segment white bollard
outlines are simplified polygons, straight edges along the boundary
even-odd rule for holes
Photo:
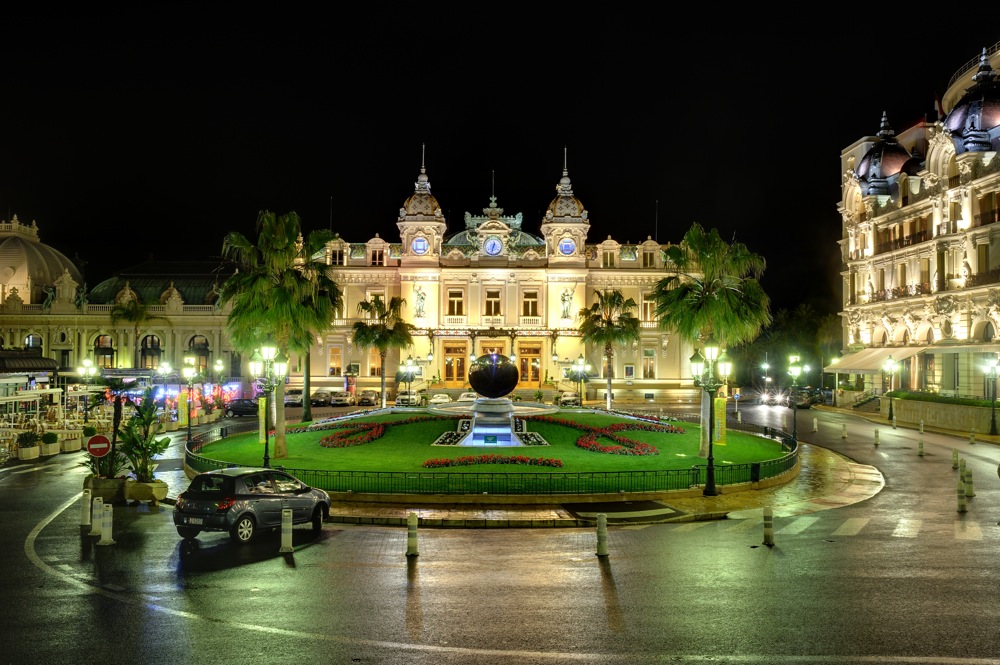
[[[742,414],[738,412],[737,411],[736,417],[737,415],[737,421],[738,423],[742,423]]]
[[[102,531],[103,509],[103,497],[97,497],[93,499],[93,513],[92,528],[88,535],[95,536],[100,536]]]
[[[774,546],[774,540],[773,512],[771,506],[764,506],[763,511],[764,539],[763,544],[767,546]]]
[[[959,454],[957,449],[953,449],[952,458],[952,469],[959,469]],[[1000,470],[998,470],[998,475],[1000,475]]]
[[[813,417],[813,426],[812,431],[814,432],[818,432],[818,418]]]
[[[787,431],[786,417],[783,414],[782,419],[782,431]]]
[[[924,433],[924,423],[923,419],[921,419],[919,425],[919,431],[920,433]]]
[[[418,518],[416,513],[413,512],[409,513],[407,518],[408,532],[406,556],[418,556],[417,537]]]
[[[959,465],[959,478],[960,482],[964,482],[966,467],[966,462],[965,458],[961,458]]]
[[[897,420],[895,416],[894,416],[892,420],[892,425],[893,429],[897,429]]]
[[[964,483],[960,477],[957,486],[957,499],[958,503],[957,512],[963,513],[967,511],[966,500],[964,489]]]
[[[923,456],[925,455],[924,448],[924,442],[922,436],[919,437],[918,446],[918,454],[919,456]]]
[[[109,504],[103,506],[102,511],[103,515],[101,531],[101,538],[97,544],[100,545],[113,545],[116,541],[112,540],[113,522],[113,506]]]
[[[282,510],[281,533],[281,545],[279,551],[281,554],[295,551],[292,544],[292,517],[293,513],[292,509],[286,508]]]
[[[608,556],[607,537],[607,515],[602,513],[597,515],[597,551],[596,553],[598,557]]]
[[[966,469],[965,474],[965,493],[966,497],[971,498],[975,497],[974,486],[973,488],[972,469]]]
[[[843,423],[842,428],[842,438],[846,439],[847,437],[847,425]]]
[[[971,428],[969,441],[970,445],[976,443],[975,436],[976,433],[975,428]]]
[[[91,497],[92,493],[91,489],[88,488],[83,490],[83,493],[81,503],[81,517],[80,526],[87,526],[91,525]]]
[[[878,447],[880,443],[879,438],[879,432],[878,427],[874,428],[874,444],[877,448]]]

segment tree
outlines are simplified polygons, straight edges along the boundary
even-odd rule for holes
[[[140,332],[149,324],[155,321],[169,321],[164,317],[151,314],[147,306],[136,297],[132,297],[117,303],[113,306],[110,315],[112,325],[116,325],[120,322],[130,323],[133,328],[134,351],[133,368],[139,368],[141,364],[140,345]]]
[[[722,349],[752,341],[771,321],[770,300],[758,281],[766,267],[765,258],[750,251],[743,243],[726,244],[714,228],[708,233],[696,222],[684,236],[680,244],[668,247],[666,255],[675,272],[660,280],[650,295],[656,303],[655,315],[661,329],[674,330],[685,340],[693,344],[707,340],[712,334]],[[712,418],[712,406],[704,392],[701,401],[703,418]],[[705,457],[708,453],[707,432],[703,427],[700,454]]]
[[[612,386],[614,349],[615,345],[625,345],[640,340],[639,321],[634,312],[637,308],[636,302],[631,298],[625,298],[620,290],[606,291],[595,290],[596,301],[589,307],[581,309],[577,317],[581,320],[579,327],[583,342],[592,344],[604,350],[607,383],[606,398],[606,408],[610,411],[612,403]]]
[[[258,214],[256,229],[258,234],[256,245],[239,232],[230,232],[224,237],[222,257],[233,264],[236,270],[223,284],[220,290],[220,304],[232,303],[226,326],[233,346],[242,353],[250,354],[266,339],[273,339],[280,353],[304,353],[311,347],[317,334],[325,330],[341,305],[341,290],[327,274],[323,249],[334,236],[329,230],[312,231],[303,240],[300,217],[293,211],[280,216],[267,210]],[[274,395],[275,421],[274,458],[287,458],[283,395],[285,386],[279,381]],[[305,374],[311,372],[307,364]]]
[[[353,342],[363,348],[373,347],[379,350],[381,383],[381,405],[384,409],[387,403],[386,390],[385,359],[389,350],[393,348],[402,349],[413,345],[412,332],[416,327],[401,320],[401,310],[406,300],[394,295],[387,304],[383,298],[376,296],[369,301],[363,301],[358,304],[358,312],[366,317],[368,321],[356,321],[353,326]]]

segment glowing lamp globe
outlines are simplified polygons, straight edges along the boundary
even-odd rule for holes
[[[515,364],[506,356],[499,354],[486,354],[479,357],[471,363],[469,373],[469,381],[473,389],[480,395],[490,398],[498,398],[507,395],[516,387],[519,377],[519,373]]]

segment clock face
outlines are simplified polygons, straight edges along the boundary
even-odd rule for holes
[[[576,248],[575,241],[569,238],[565,238],[560,241],[559,246],[560,252],[564,255],[569,255],[573,254]]]
[[[483,244],[484,251],[489,255],[494,256],[500,253],[502,249],[502,243],[500,239],[495,237],[490,237]]]
[[[411,248],[413,252],[419,255],[423,255],[428,251],[429,245],[427,239],[422,237],[418,237],[413,239],[411,243]]]

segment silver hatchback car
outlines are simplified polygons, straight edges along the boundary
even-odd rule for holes
[[[283,509],[292,509],[292,524],[311,524],[314,532],[318,533],[329,515],[330,497],[324,490],[310,487],[284,471],[269,468],[235,467],[203,472],[193,477],[188,488],[178,496],[173,511],[173,521],[178,534],[185,539],[195,539],[200,532],[228,532],[232,540],[239,544],[251,542],[260,530],[273,530],[281,526]]]

